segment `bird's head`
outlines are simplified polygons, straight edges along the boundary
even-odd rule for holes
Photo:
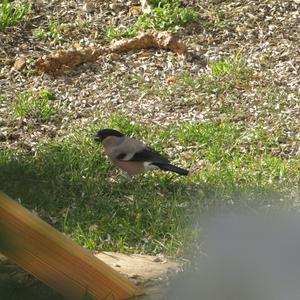
[[[105,129],[98,131],[98,132],[95,136],[95,141],[100,142],[101,142],[106,138],[111,136],[118,137],[123,137],[124,135],[118,131],[113,129]]]

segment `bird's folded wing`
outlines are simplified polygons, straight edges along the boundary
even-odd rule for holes
[[[125,161],[146,162],[154,162],[167,163],[169,162],[167,158],[163,156],[154,150],[148,147],[144,144],[140,142],[130,138],[125,137],[127,138],[121,140],[115,148],[115,155],[116,159]]]
[[[150,148],[147,147],[135,153],[120,153],[117,157],[117,159],[121,160],[132,161],[149,162],[153,162],[168,163],[169,161],[168,159],[164,157],[154,150]]]

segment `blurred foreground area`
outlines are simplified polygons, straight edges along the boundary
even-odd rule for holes
[[[194,244],[193,249],[197,254],[191,262],[188,268],[169,284],[168,292],[159,299],[172,300],[194,299],[211,300],[299,300],[300,260],[300,218],[295,214],[280,212],[263,214],[251,211],[247,213],[237,213],[215,214],[206,219],[206,222],[202,222],[201,241]],[[4,275],[7,265],[0,264],[0,299],[14,300],[33,299],[41,300],[64,299],[26,274],[15,278],[13,272]],[[12,249],[9,241],[9,237],[5,235],[3,228],[0,228],[0,252],[13,251],[19,251],[22,249]],[[14,272],[20,274],[21,271],[16,268]],[[26,281],[21,279],[26,277]]]
[[[5,257],[1,255],[1,253],[7,253],[7,251],[21,251],[21,249],[17,249],[12,245],[11,245],[9,236],[5,233],[5,229],[1,225],[0,229],[0,300],[5,300],[63,300],[64,298],[56,293],[45,285],[38,281],[33,277],[21,269],[11,262],[5,259]]]
[[[171,286],[167,299],[178,300],[189,299],[216,300],[295,300],[300,298],[300,217],[281,212],[274,214],[226,214],[213,216],[206,225],[203,232],[204,236],[201,242],[201,253],[191,264],[192,270],[181,275]]]

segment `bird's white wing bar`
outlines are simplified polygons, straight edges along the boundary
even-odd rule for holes
[[[152,162],[143,162],[144,168],[146,169],[150,169],[159,168],[157,166],[152,164]]]

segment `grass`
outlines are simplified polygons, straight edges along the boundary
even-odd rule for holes
[[[30,11],[30,5],[26,4],[19,4],[11,3],[10,4],[8,0],[3,0],[1,5],[0,6],[0,31],[5,31],[5,29],[9,27],[18,25]]]
[[[0,96],[0,104],[4,103],[8,100],[7,99],[5,96],[1,95]]]
[[[63,25],[59,24],[59,22],[57,21],[50,21],[46,30],[41,28],[37,29],[36,28],[33,32],[34,37],[35,37],[40,40],[42,40],[51,39],[51,40],[55,39],[62,42],[64,41],[64,37],[63,32],[65,28]]]
[[[14,108],[16,116],[21,117],[26,117],[35,119],[37,121],[42,121],[40,122],[48,121],[56,114],[55,110],[51,104],[51,100],[55,99],[55,97],[50,91],[46,90],[41,90],[37,92],[28,92],[20,93],[17,97]]]
[[[209,76],[204,77],[200,86],[202,86],[202,91],[210,93],[215,93],[219,95],[226,94],[230,92],[242,90],[246,91],[251,88],[250,81],[254,79],[253,70],[249,66],[246,60],[242,56],[238,54],[234,54],[234,55],[222,58],[218,60],[209,63],[210,71]]]
[[[109,27],[107,31],[106,32],[105,37],[107,41],[111,41],[115,39],[126,38],[130,38],[136,36],[138,32],[136,28],[131,26],[127,27],[123,27],[119,26],[121,27]]]
[[[261,128],[253,130],[243,130],[228,122],[218,123],[214,122],[193,125],[184,123],[164,128],[152,127],[146,129],[123,118],[117,116],[108,121],[102,121],[99,125],[75,132],[59,143],[50,143],[40,146],[34,156],[3,151],[0,154],[0,167],[2,171],[0,175],[1,189],[30,209],[35,209],[42,218],[87,248],[95,250],[109,250],[125,252],[162,253],[173,256],[181,255],[187,245],[193,240],[195,233],[190,226],[195,220],[196,216],[215,207],[235,203],[242,206],[257,206],[278,205],[290,191],[290,187],[299,183],[300,166],[298,158],[287,160],[272,155],[272,149],[277,137],[271,137]],[[101,153],[99,146],[93,140],[93,134],[99,129],[108,126],[118,129],[146,141],[156,149],[168,152],[174,148],[172,157],[176,163],[191,170],[190,177],[179,177],[172,174],[156,171],[131,179],[123,176],[111,166]],[[179,145],[185,150],[178,153]],[[284,204],[288,205],[293,203],[287,200]]]
[[[248,78],[251,73],[251,69],[247,66],[247,63],[245,59],[240,56],[240,55],[237,54],[230,57],[225,57],[219,60],[210,63],[211,75],[215,78],[223,78],[228,76],[236,78]]]
[[[171,1],[173,0],[149,0],[151,1],[147,1],[151,7],[155,7],[154,8],[159,6],[163,6],[167,4],[171,4],[174,3],[178,4],[181,3],[177,0],[173,1],[175,0]]]
[[[106,35],[106,39],[109,41],[116,39],[131,37],[135,36],[138,32],[143,31],[153,30],[153,29],[161,31],[167,30],[172,31],[177,31],[181,27],[185,26],[185,25],[194,21],[198,18],[198,13],[189,7],[182,7],[179,1],[162,1],[160,5],[156,4],[153,1],[154,6],[152,10],[151,14],[145,13],[139,16],[135,24],[131,26],[125,27],[117,27],[119,28],[112,27],[107,30]]]
[[[199,14],[191,8],[184,8],[179,5],[177,1],[173,3],[167,3],[164,5],[153,8],[152,15],[144,14],[139,17],[137,21],[136,25],[139,30],[143,29],[144,30],[154,29],[159,30],[176,30],[181,27],[196,20]]]
[[[209,63],[209,69],[207,73],[196,75],[186,71],[180,73],[171,78],[168,78],[166,84],[162,85],[160,80],[154,78],[153,80],[146,82],[142,76],[134,73],[129,76],[127,86],[131,86],[133,84],[138,85],[139,92],[142,92],[150,96],[154,95],[159,97],[162,99],[176,97],[177,101],[180,99],[190,104],[194,103],[195,105],[203,103],[205,103],[205,96],[211,101],[209,97],[210,94],[223,96],[229,93],[233,95],[235,94],[239,95],[243,91],[248,91],[251,87],[251,81],[254,77],[252,68],[247,63],[245,59],[240,55],[232,55]],[[124,98],[127,92],[125,85],[120,86],[120,90],[124,89]],[[199,93],[201,96],[201,103],[199,100]],[[194,95],[196,99],[192,99]]]

